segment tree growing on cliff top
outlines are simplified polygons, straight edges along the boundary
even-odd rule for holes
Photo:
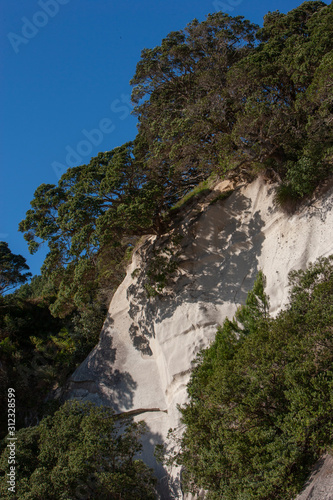
[[[302,197],[310,193],[318,183],[332,171],[332,84],[330,72],[325,69],[333,50],[333,6],[319,1],[308,1],[286,14],[271,11],[265,16],[262,30],[240,16],[232,17],[222,13],[211,14],[201,23],[194,19],[183,31],[172,32],[155,49],[144,49],[132,80],[133,88],[132,97],[139,120],[140,155],[152,169],[166,164],[174,169],[184,170],[194,168],[222,173],[241,168],[251,172],[255,169],[270,168],[289,185],[294,196]]]
[[[139,145],[137,153],[151,169],[157,169],[166,164],[175,171],[187,171],[196,170],[203,173],[216,169],[219,162],[220,144],[224,136],[230,134],[235,118],[233,98],[227,85],[227,75],[231,67],[248,54],[254,45],[257,26],[239,16],[235,17],[219,12],[207,16],[206,20],[200,23],[196,19],[187,25],[183,31],[171,32],[156,48],[143,50],[131,83],[133,87],[132,98],[139,121]]]
[[[241,103],[231,135],[235,150],[227,152],[226,158],[229,168],[238,163],[240,157],[244,166],[270,167],[289,185],[294,196],[300,198],[311,193],[321,180],[332,172],[332,148],[333,142],[331,122],[332,116],[332,95],[332,79],[325,70],[332,56],[333,44],[333,5],[327,5],[319,1],[306,2],[286,14],[278,12],[269,12],[264,18],[263,28],[258,31],[257,37],[261,44],[228,73],[229,83],[235,90],[234,100]]]
[[[224,175],[231,171],[244,171],[250,175],[262,169],[269,171],[283,183],[284,192],[297,199],[310,195],[318,184],[332,173],[333,162],[332,111],[332,89],[333,7],[320,1],[309,1],[286,14],[271,12],[266,15],[262,29],[239,16],[233,17],[221,12],[208,15],[206,20],[200,23],[195,19],[183,30],[170,33],[156,48],[143,50],[132,81],[133,91],[132,96],[139,122],[139,130],[135,141],[98,155],[88,164],[69,169],[61,178],[58,185],[41,185],[36,191],[32,206],[19,226],[29,244],[30,251],[35,252],[42,241],[47,242],[50,250],[42,271],[57,289],[57,299],[52,306],[53,314],[66,315],[76,306],[82,308],[100,299],[99,291],[104,287],[112,292],[122,279],[126,252],[137,237],[144,233],[160,234],[167,229],[168,211],[187,192],[212,172]]]
[[[135,158],[134,153],[135,143],[127,143],[109,152],[100,153],[87,164],[69,169],[61,178],[57,186],[42,184],[36,191],[25,219],[19,225],[32,253],[36,252],[43,242],[48,242],[49,252],[43,264],[42,273],[58,290],[57,299],[52,306],[52,313],[63,316],[70,313],[74,307],[85,308],[87,304],[92,304],[101,288],[109,286],[114,289],[118,286],[124,275],[124,267],[126,252],[132,248],[136,238],[144,234],[160,234],[163,230],[164,217],[173,204],[195,185],[195,181],[190,174],[174,173],[162,168],[157,172],[152,171]]]

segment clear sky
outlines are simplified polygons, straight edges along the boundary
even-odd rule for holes
[[[137,121],[130,113],[130,81],[143,48],[156,46],[171,31],[182,29],[193,19],[204,20],[207,14],[221,10],[233,16],[240,15],[262,26],[263,16],[269,11],[287,12],[303,2],[292,0],[208,0],[9,0],[0,0],[1,12],[1,60],[0,107],[1,111],[0,146],[1,169],[0,186],[0,240],[7,241],[11,250],[24,256],[33,274],[38,274],[47,248],[30,257],[22,232],[18,232],[18,224],[25,216],[36,188],[43,183],[56,184],[60,176],[67,167],[86,163],[100,151],[106,151],[135,138]]]

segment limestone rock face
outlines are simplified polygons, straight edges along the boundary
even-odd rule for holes
[[[311,474],[301,493],[297,496],[296,500],[333,500],[333,457],[330,455],[325,455],[318,461]]]
[[[150,430],[144,441],[144,461],[154,468],[159,478],[159,490],[162,500],[183,498],[178,470],[167,471],[155,461],[153,454],[155,445],[165,441],[168,430],[176,427],[181,431],[177,404],[184,404],[187,398],[186,387],[190,374],[192,361],[200,350],[211,342],[215,335],[217,327],[227,316],[231,319],[237,307],[244,302],[259,270],[262,269],[267,279],[267,293],[270,297],[271,311],[274,315],[286,304],[288,297],[288,274],[291,270],[303,268],[310,262],[333,253],[333,189],[331,188],[294,214],[289,215],[274,205],[274,185],[265,183],[261,178],[249,184],[233,186],[227,180],[216,186],[214,192],[192,210],[188,210],[183,219],[171,233],[158,239],[154,236],[148,237],[135,251],[125,279],[113,297],[99,343],[73,375],[70,382],[70,397],[78,397],[113,407],[117,413],[128,412],[137,420],[145,420]],[[146,292],[147,271],[161,254],[165,262],[177,258],[177,266],[169,275],[165,289],[157,297]],[[224,199],[216,195],[232,190],[232,194]],[[320,496],[301,496],[299,500]]]

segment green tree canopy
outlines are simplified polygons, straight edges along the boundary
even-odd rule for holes
[[[151,470],[137,457],[141,449],[140,437],[145,431],[145,423],[118,422],[112,409],[104,407],[97,407],[93,404],[74,401],[69,401],[51,416],[42,420],[38,426],[23,429],[17,433],[16,462],[16,498],[42,500],[48,499],[52,500],[84,498],[88,499],[129,500],[138,499],[147,500],[156,498],[154,486],[156,482]],[[8,490],[7,478],[8,466],[8,448],[5,448],[0,458],[1,498],[14,498]]]
[[[218,166],[220,145],[225,134],[229,134],[234,120],[232,97],[226,85],[228,71],[234,64],[247,54],[254,45],[256,26],[239,16],[235,17],[219,12],[207,16],[206,20],[200,23],[196,19],[189,23],[183,31],[171,32],[155,49],[144,49],[131,82],[133,86],[132,99],[136,106],[135,111],[139,119],[139,144],[138,153],[150,167],[155,169],[168,168],[198,177],[198,172],[207,173]]]
[[[66,315],[76,306],[83,307],[93,302],[96,295],[96,290],[103,285],[104,259],[108,259],[111,267],[113,262],[113,287],[117,286],[122,277],[122,271],[119,267],[128,244],[128,240],[134,229],[139,227],[142,232],[150,222],[148,210],[144,205],[143,194],[138,188],[144,184],[144,173],[134,167],[132,152],[132,145],[129,143],[110,152],[100,153],[88,164],[69,169],[62,177],[57,186],[43,184],[36,190],[34,198],[24,220],[20,224],[19,229],[23,232],[32,253],[36,251],[42,242],[48,242],[49,250],[42,269],[43,274],[58,290],[57,299],[52,309],[55,314]]]
[[[228,73],[229,84],[235,89],[235,100],[242,101],[232,133],[232,142],[234,150],[229,150],[226,158],[227,166],[235,166],[241,157],[244,165],[266,166],[274,169],[291,187],[295,195],[301,197],[312,192],[318,182],[332,172],[332,134],[329,122],[332,118],[332,101],[328,94],[332,84],[331,77],[324,69],[332,56],[333,44],[333,7],[318,1],[309,1],[286,14],[271,12],[265,16],[263,28],[256,34],[261,44]]]
[[[30,276],[31,276],[31,272],[26,272],[29,268],[24,257],[20,255],[13,254],[9,248],[7,243],[2,241],[0,244],[0,295],[2,295],[20,284],[25,283]]]
[[[109,152],[100,153],[88,164],[69,169],[61,178],[57,186],[42,184],[36,191],[25,219],[20,223],[19,228],[28,242],[30,251],[34,253],[43,242],[48,242],[49,252],[43,265],[42,272],[58,290],[57,300],[52,306],[53,314],[67,315],[75,306],[82,307],[93,302],[99,289],[110,286],[115,289],[123,277],[123,264],[126,252],[131,249],[139,236],[148,233],[161,233],[163,224],[163,219],[170,207],[193,186],[193,180],[182,176],[173,176],[169,171],[156,175],[134,157],[134,143],[128,143]]]
[[[105,307],[97,302],[81,310],[75,309],[73,313],[63,318],[55,317],[50,313],[50,308],[56,299],[56,289],[46,288],[43,277],[33,277],[31,282],[23,285],[13,293],[2,296],[0,311],[0,440],[5,436],[7,425],[7,407],[8,387],[15,387],[16,399],[16,425],[18,429],[27,425],[33,425],[49,412],[51,404],[50,398],[52,393],[66,383],[68,377],[91,351],[97,343],[106,313]]]
[[[239,16],[233,17],[221,12],[210,14],[202,23],[195,19],[182,30],[170,33],[156,48],[143,50],[132,81],[133,89],[132,97],[139,123],[139,131],[135,140],[92,158],[89,164],[68,169],[57,185],[42,184],[36,191],[31,208],[18,228],[24,233],[31,252],[36,251],[42,242],[47,242],[50,250],[43,267],[43,273],[58,290],[57,299],[52,307],[52,313],[66,315],[76,306],[82,307],[94,301],[103,287],[113,292],[123,277],[124,257],[141,234],[161,234],[167,227],[169,209],[190,190],[213,172],[223,176],[233,170],[252,174],[261,169],[270,170],[283,184],[282,188],[296,199],[310,195],[318,184],[332,173],[333,156],[332,129],[332,46],[333,7],[318,1],[308,1],[286,14],[271,12],[266,15],[262,29]]]
[[[182,31],[172,32],[155,49],[144,49],[132,80],[133,88],[132,97],[139,120],[139,143],[138,153],[153,169],[168,168],[195,173],[211,171],[226,172],[239,167],[248,171],[265,168],[273,169],[276,175],[289,185],[294,196],[302,197],[311,193],[316,185],[332,171],[332,135],[331,128],[332,112],[330,64],[333,46],[332,25],[333,7],[320,1],[308,1],[286,14],[271,11],[264,17],[264,25],[261,29],[240,17],[232,17],[222,13],[211,14],[200,24],[196,19]]]

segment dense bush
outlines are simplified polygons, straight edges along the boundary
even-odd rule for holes
[[[103,304],[86,304],[85,309],[77,310],[63,318],[54,318],[49,309],[56,297],[50,295],[41,297],[40,280],[35,278],[31,284],[26,284],[14,293],[0,298],[0,433],[0,439],[4,437],[7,425],[6,420],[7,392],[8,387],[14,387],[16,392],[17,428],[33,425],[49,411],[50,401],[46,402],[45,398],[50,395],[50,391],[63,385],[68,377],[96,344],[106,315],[106,310]]]
[[[207,498],[231,500],[251,499],[270,500],[293,499],[302,486],[310,468],[318,457],[332,444],[333,434],[333,256],[320,259],[306,270],[290,273],[291,292],[288,306],[274,319],[268,313],[268,299],[264,292],[265,277],[260,273],[245,305],[239,308],[233,321],[226,320],[217,333],[215,341],[199,355],[188,387],[189,401],[181,410],[185,431],[181,441],[181,452],[172,458],[184,467],[185,487],[192,492],[200,488],[208,490]]]
[[[8,447],[3,450],[0,460],[0,486],[1,498],[28,500],[68,500],[72,499],[131,500],[135,499],[147,500],[156,498],[154,486],[156,481],[151,471],[137,456],[142,448],[139,439],[145,429],[144,423],[122,422],[121,428],[111,408],[97,407],[91,404],[69,401],[53,415],[43,419],[38,426],[21,429],[16,436],[16,495],[8,491],[7,477],[8,467]]]

